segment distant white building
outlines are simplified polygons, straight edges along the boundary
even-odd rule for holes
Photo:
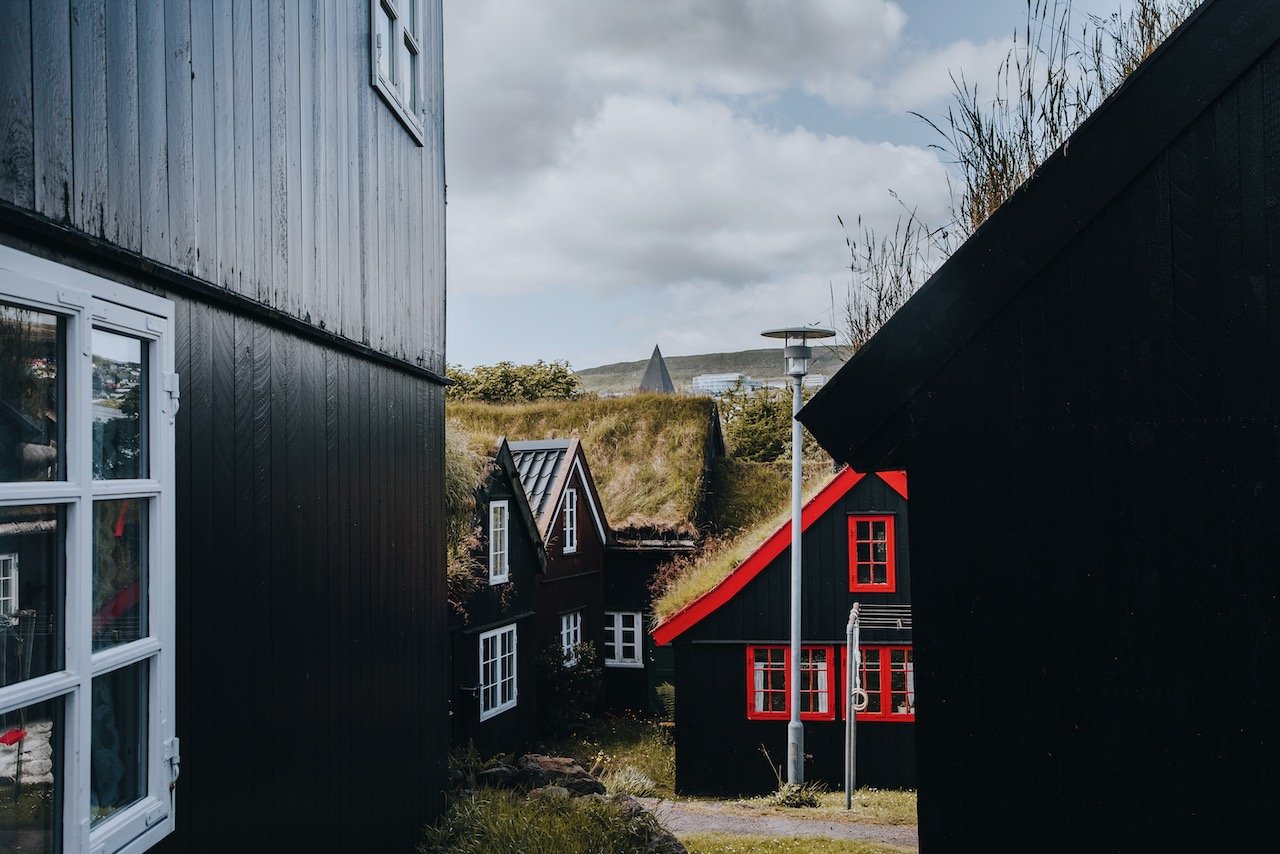
[[[762,382],[740,373],[697,374],[691,381],[691,390],[692,394],[705,394],[713,396],[718,396],[739,387],[748,390],[756,390],[762,386]]]
[[[827,379],[826,375],[816,374],[805,375],[802,381],[803,388],[819,388],[824,385]]]

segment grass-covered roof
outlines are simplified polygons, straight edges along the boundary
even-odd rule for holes
[[[555,400],[501,405],[461,401],[448,402],[448,416],[473,433],[494,440],[500,435],[512,440],[580,438],[608,519],[615,531],[655,529],[671,533],[693,534],[701,520],[702,502],[708,490],[708,450],[719,444],[719,437],[710,433],[718,428],[713,401],[709,398],[663,394],[640,394],[614,398],[585,397],[575,400]]]

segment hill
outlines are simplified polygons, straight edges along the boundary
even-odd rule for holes
[[[719,353],[685,356],[663,356],[677,391],[688,391],[695,376],[714,373],[741,373],[760,380],[785,381],[782,352],[780,347],[725,353]],[[645,358],[637,361],[617,363],[584,369],[577,372],[586,391],[591,393],[634,392],[639,385],[649,358]],[[809,373],[831,377],[846,359],[838,348],[820,345],[814,347],[815,357]]]

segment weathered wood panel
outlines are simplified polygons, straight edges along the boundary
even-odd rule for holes
[[[302,5],[252,0],[192,4],[189,0],[8,0],[0,40],[0,201],[38,217],[65,224],[151,261],[286,313],[291,317],[438,373],[443,371],[443,119],[438,104],[428,111],[426,145],[419,146],[369,84],[369,12],[363,6],[329,0]],[[427,90],[442,99],[439,69],[442,48],[439,3],[427,0],[424,39]]]

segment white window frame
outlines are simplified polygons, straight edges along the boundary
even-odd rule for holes
[[[578,518],[578,512],[577,489],[570,488],[565,491],[563,501],[563,530],[564,534],[563,547],[563,554],[571,554],[576,552],[577,548]]]
[[[580,610],[561,615],[561,648],[564,665],[568,667],[576,666],[578,662],[577,647],[582,641],[582,614]]]
[[[606,667],[621,668],[643,668],[643,618],[640,612],[621,611],[617,612],[605,612],[605,623],[606,651],[604,663]],[[623,647],[634,643],[635,653],[633,657],[620,655]],[[633,626],[629,629],[623,626],[624,617],[631,617]],[[631,633],[635,636],[632,641],[625,640],[627,633]]]
[[[18,553],[0,554],[0,621],[0,628],[12,621],[13,615],[20,609],[19,594],[19,576]]]
[[[489,530],[488,534],[489,552],[489,584],[494,585],[508,581],[510,574],[510,521],[509,502],[505,500],[497,500],[489,503]]]
[[[515,707],[518,703],[518,636],[516,623],[484,632],[479,637],[478,645],[480,713],[480,721],[484,721]],[[508,650],[503,650],[503,639],[509,636]],[[508,683],[510,687],[509,696],[504,698],[504,690]],[[486,668],[492,663],[492,671]],[[492,705],[490,701],[491,691],[493,698]]]
[[[174,420],[178,404],[178,385],[174,367],[174,304],[169,300],[0,245],[0,297],[5,303],[60,316],[65,326],[65,350],[60,355],[64,377],[64,480],[0,483],[0,506],[56,505],[62,508],[62,541],[64,549],[63,669],[0,688],[0,714],[45,702],[62,703],[57,773],[61,778],[61,844],[65,851],[139,852],[151,847],[174,830],[178,747],[174,729],[174,558]],[[144,339],[148,382],[146,440],[148,459],[146,478],[94,481],[92,474],[92,331],[96,328]],[[147,636],[94,652],[92,630],[93,501],[126,498],[147,502]],[[147,676],[144,785],[143,797],[94,824],[91,819],[92,680],[140,663]]]
[[[370,51],[372,84],[408,130],[418,145],[423,145],[425,137],[425,65],[423,31],[425,22],[421,0],[370,0]],[[408,74],[401,67],[401,53],[398,48],[401,42],[417,60]],[[388,18],[390,45],[380,45],[379,15]],[[383,51],[387,52],[387,73],[380,67]],[[411,87],[411,94],[405,91],[406,76]]]

